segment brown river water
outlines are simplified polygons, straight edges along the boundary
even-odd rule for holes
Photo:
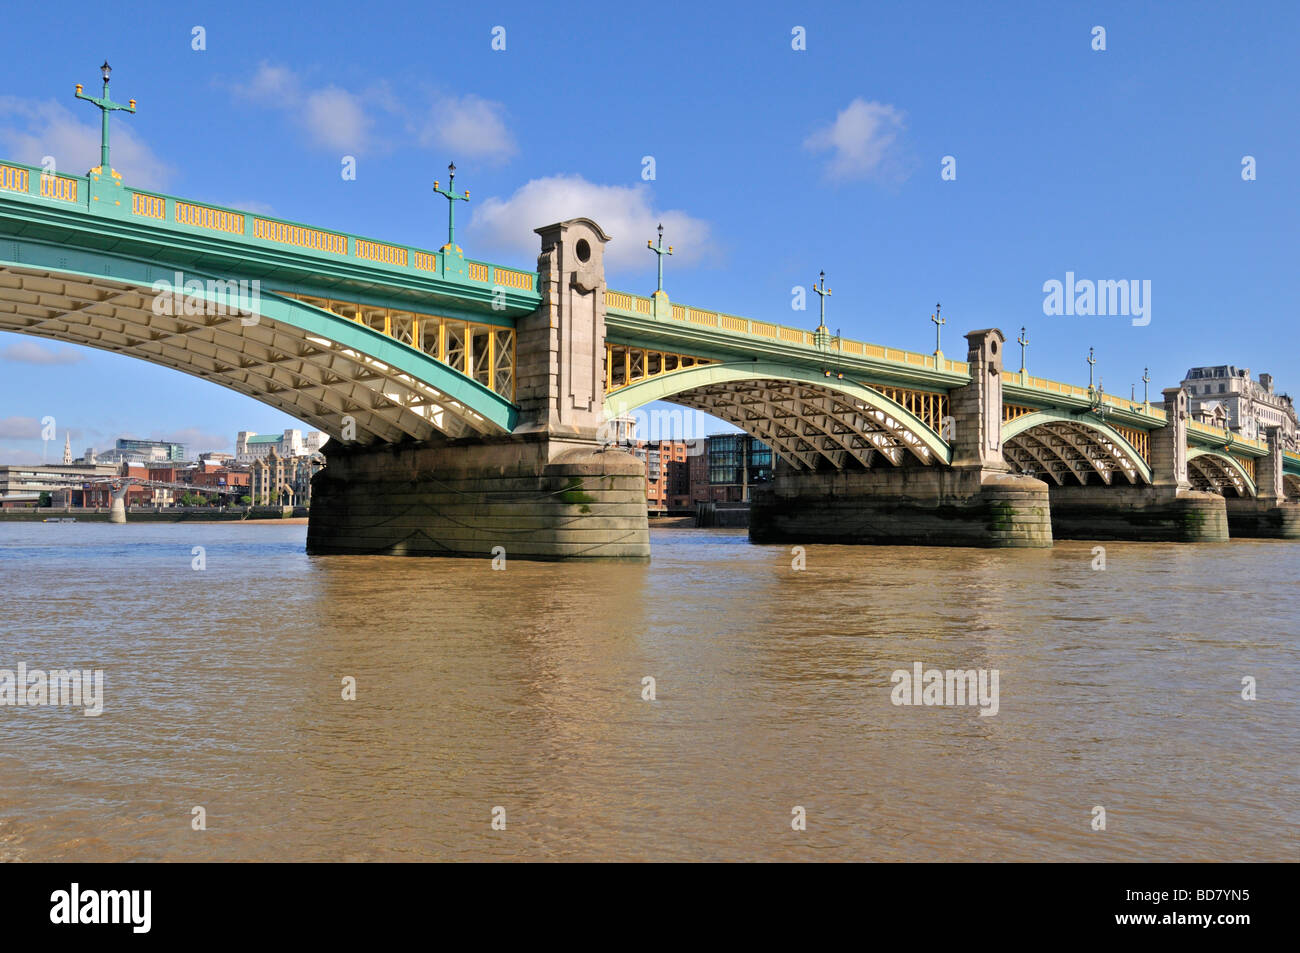
[[[74,707],[0,706],[0,860],[1173,860],[1299,860],[1300,788],[1300,544],[1261,540],[1218,545],[1106,544],[1106,570],[1093,570],[1092,543],[1066,542],[1038,551],[809,546],[798,571],[789,547],[750,545],[742,530],[653,529],[650,564],[561,564],[369,557],[308,557],[303,525],[0,523],[0,669],[102,669],[103,714],[90,718]],[[891,672],[927,668],[998,670],[998,709],[892,704]],[[343,678],[356,678],[356,700],[343,700]],[[1256,679],[1256,700],[1242,700],[1245,676]],[[204,808],[207,830],[193,830],[193,808]],[[1106,830],[1093,830],[1094,807],[1105,808]],[[642,699],[644,677],[654,678],[655,700]],[[793,830],[794,808],[803,808],[807,829]],[[504,809],[504,830],[493,829],[494,808]]]

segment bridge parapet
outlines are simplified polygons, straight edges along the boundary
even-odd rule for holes
[[[462,257],[457,254],[383,241],[260,214],[120,185],[120,176],[47,174],[40,168],[7,161],[0,164],[0,204],[10,201],[23,204],[39,216],[40,211],[64,212],[56,219],[66,226],[68,211],[86,215],[88,223],[106,218],[163,231],[181,239],[175,247],[212,253],[211,243],[191,246],[184,239],[215,235],[242,248],[264,251],[277,257],[276,266],[284,267],[284,254],[316,261],[311,267],[355,265],[384,272],[397,286],[418,287],[417,282],[431,280],[450,285],[445,291],[483,303],[502,303],[506,314],[519,314],[534,310],[540,298],[537,273]]]

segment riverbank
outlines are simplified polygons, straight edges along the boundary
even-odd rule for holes
[[[239,507],[216,508],[208,507],[182,507],[131,509],[126,512],[127,522],[170,523],[183,522],[215,523],[223,522],[307,522],[307,511],[305,507]],[[0,509],[0,522],[44,522],[49,521],[110,522],[110,513],[107,507],[91,508],[68,508]]]

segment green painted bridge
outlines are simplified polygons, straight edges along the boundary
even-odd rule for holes
[[[323,500],[335,492],[353,532],[366,507],[356,494],[396,458],[408,483],[425,487],[438,467],[462,482],[462,494],[499,503],[531,486],[549,501],[562,470],[560,503],[599,515],[604,499],[589,493],[598,472],[622,487],[602,529],[588,518],[580,531],[551,509],[537,510],[537,535],[560,534],[563,545],[540,544],[535,556],[639,555],[642,542],[605,549],[602,542],[627,519],[645,525],[638,469],[593,456],[602,426],[653,401],[669,401],[714,415],[768,442],[779,458],[777,495],[800,481],[820,498],[913,500],[920,477],[904,475],[897,486],[827,483],[827,474],[975,470],[983,474],[962,499],[980,497],[991,473],[1038,480],[1052,491],[1171,487],[1170,492],[1279,504],[1300,494],[1300,456],[1271,441],[1248,440],[1189,420],[1185,411],[1133,401],[1003,367],[1005,337],[995,329],[968,334],[967,360],[917,353],[673,302],[660,290],[648,296],[610,290],[604,283],[604,233],[596,223],[581,218],[540,228],[541,252],[536,271],[467,259],[453,237],[437,250],[413,247],[133,188],[105,164],[77,177],[0,161],[0,329],[122,353],[212,381],[284,411],[333,437]],[[359,544],[317,542],[321,551],[471,551],[520,517],[501,511],[448,544],[417,519],[396,524],[412,530],[398,545],[383,533]],[[955,484],[940,482],[920,492],[941,507]],[[1178,391],[1168,390],[1164,405],[1178,408]],[[898,538],[934,542],[925,532]],[[776,509],[800,508],[794,496]],[[437,457],[410,457],[420,447]],[[420,534],[437,545],[419,549]]]
[[[207,379],[268,403],[341,440],[350,421],[361,443],[512,433],[520,419],[516,398],[516,323],[542,306],[540,274],[464,258],[458,248],[420,249],[125,187],[100,168],[83,177],[43,174],[39,168],[0,162],[0,328],[127,354]],[[622,414],[659,399],[709,412],[760,437],[795,468],[902,462],[906,456],[928,466],[952,462],[944,431],[949,391],[971,382],[968,362],[839,338],[820,339],[810,330],[605,289],[603,389],[610,413]],[[1038,472],[1057,482],[1151,482],[1148,432],[1166,425],[1159,407],[1011,371],[1003,380],[1006,454],[1018,469]],[[1253,497],[1255,461],[1268,454],[1267,444],[1194,423],[1187,429],[1194,484]],[[1300,491],[1300,454],[1284,454],[1290,492]]]

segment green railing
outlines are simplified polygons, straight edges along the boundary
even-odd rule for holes
[[[329,258],[348,259],[388,268],[537,294],[538,274],[447,254],[443,252],[387,242],[231,208],[133,188],[124,188],[125,200],[113,200],[123,208],[101,209],[111,215],[201,233],[208,233],[269,248],[292,248],[298,252]],[[41,168],[0,161],[0,199],[18,193],[42,202],[79,207],[82,211],[102,211],[94,205],[101,198],[91,186],[103,175],[97,169],[87,176],[48,175]],[[465,267],[463,276],[457,272],[462,259]],[[448,259],[457,267],[449,272]]]

